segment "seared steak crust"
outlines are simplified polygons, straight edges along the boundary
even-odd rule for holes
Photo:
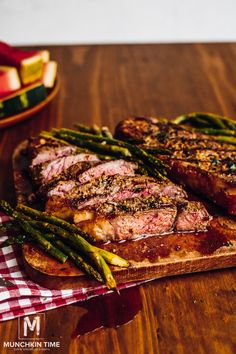
[[[125,239],[132,239],[146,235],[152,235],[169,233],[173,231],[188,232],[186,231],[204,230],[209,222],[210,217],[205,208],[200,202],[189,202],[185,200],[174,200],[168,197],[154,197],[152,196],[144,199],[139,198],[125,199],[127,200],[116,202],[106,202],[103,204],[90,206],[84,210],[77,211],[74,215],[74,222],[80,227],[91,235],[94,240],[105,242],[109,240],[117,241]]]
[[[144,197],[152,195],[159,196],[169,196],[173,198],[182,198],[186,197],[186,194],[181,187],[177,186],[170,182],[162,181],[157,181],[151,177],[139,175],[131,176],[122,176],[116,175],[114,176],[104,176],[98,179],[95,179],[90,182],[81,185],[80,183],[72,181],[61,182],[52,190],[48,194],[49,197],[46,204],[46,209],[48,212],[59,213],[63,218],[63,213],[61,210],[61,204],[63,204],[73,211],[95,204],[101,204],[108,200],[123,200],[129,198],[140,197]]]
[[[70,180],[73,181],[77,181],[80,175],[85,171],[101,163],[100,161],[84,161],[73,164],[69,167],[58,175],[48,182],[41,185],[38,192],[38,195],[45,196],[47,195],[49,191],[53,189],[60,181],[66,181]]]
[[[36,185],[38,185],[49,182],[51,180],[55,177],[59,176],[60,174],[71,166],[79,162],[88,161],[99,161],[98,157],[94,154],[82,153],[78,154],[75,154],[61,157],[52,161],[33,166],[30,167],[32,175],[33,180]]]
[[[235,147],[227,144],[216,142],[211,136],[196,132],[188,128],[184,128],[178,125],[153,118],[151,121],[144,118],[129,118],[120,122],[117,126],[115,132],[116,138],[138,141],[146,148],[167,148],[173,151],[179,150],[206,149],[229,151],[236,151]]]
[[[42,195],[48,194],[50,190],[51,190],[56,186],[58,182],[65,181],[76,181],[81,184],[89,182],[94,179],[97,179],[103,176],[111,176],[116,175],[127,176],[131,176],[135,174],[135,170],[139,167],[136,163],[124,161],[125,160],[114,160],[110,161],[85,161],[74,164],[61,173],[61,174],[47,183],[42,185],[39,190],[39,194]]]
[[[190,188],[195,192],[199,193],[226,209],[230,213],[236,215],[236,149],[234,146],[217,142],[210,136],[194,132],[190,129],[184,128],[171,123],[162,122],[157,119],[147,119],[139,118],[137,119],[126,119],[119,124],[116,129],[116,137],[128,139],[139,140],[142,146],[148,149],[160,148],[167,148],[171,151],[171,155],[158,155],[158,157],[164,160],[169,166],[169,174],[170,178],[186,187]]]
[[[36,195],[46,201],[46,211],[60,218],[72,220],[98,242],[104,242],[110,240],[117,241],[152,235],[161,235],[176,231],[180,232],[204,230],[211,218],[202,203],[186,201],[187,194],[181,187],[167,180],[157,180],[149,176],[137,174],[139,167],[137,163],[126,161],[122,159],[102,161],[93,153],[81,153],[73,146],[49,139],[33,138],[29,144],[28,154],[31,160],[30,172],[36,191]],[[162,141],[162,146],[166,148],[165,136],[169,130],[172,142],[168,147],[173,153],[173,147],[179,146],[174,161],[186,160],[188,156],[180,149],[183,143],[189,136],[189,132],[162,122],[161,127],[155,119],[140,118],[138,122],[138,130],[135,124],[131,124],[133,131],[132,139],[137,137],[137,131],[139,141],[146,146],[155,147],[153,136],[159,136]],[[207,164],[212,163],[212,159],[218,157],[217,146],[211,141],[212,153],[202,154],[202,148],[197,148],[195,143],[189,143],[193,151],[191,162],[201,155],[205,156],[201,163]],[[200,141],[202,137],[192,131],[191,136],[192,141]],[[142,125],[145,129],[144,137],[139,129]],[[163,154],[163,158],[169,162],[169,157]],[[161,130],[165,131],[164,135]]]
[[[177,213],[176,206],[169,206],[161,207],[158,209],[150,210],[143,212],[137,212],[133,214],[127,213],[123,215],[119,215],[111,219],[107,219],[101,216],[98,216],[91,221],[82,222],[78,224],[84,231],[89,233],[91,237],[98,242],[115,241],[134,239],[140,237],[157,235],[161,235],[172,232]]]
[[[38,138],[31,138],[29,139],[28,150],[28,154],[30,159],[32,160],[31,165],[33,166],[54,160],[55,159],[64,156],[70,155],[76,152],[76,147],[54,140],[50,139]]]
[[[85,171],[78,177],[78,181],[81,183],[86,183],[96,178],[98,178],[104,176],[111,176],[115,175],[130,176],[134,175],[135,171],[138,167],[138,163],[128,162],[121,159],[120,160],[110,161],[108,161],[92,167]]]
[[[115,216],[129,212],[130,213],[134,213],[138,211],[145,211],[158,208],[162,205],[163,206],[169,206],[173,204],[173,199],[165,196],[163,197],[159,197],[150,196],[146,198],[135,197],[137,198],[131,198],[120,201],[107,201],[101,204],[92,205],[85,210],[97,214],[101,214],[107,217],[112,218]],[[178,200],[178,204],[184,205],[188,202],[184,199]],[[81,212],[83,213],[83,209]]]

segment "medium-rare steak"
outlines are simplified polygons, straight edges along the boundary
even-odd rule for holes
[[[76,211],[91,205],[100,204],[108,201],[119,201],[136,197],[147,197],[153,195],[157,197],[162,196],[167,196],[176,199],[185,198],[186,194],[181,187],[178,186],[169,181],[158,181],[151,177],[139,175],[131,176],[125,176],[116,175],[112,176],[104,176],[86,183],[82,184],[78,182],[72,181],[59,182],[57,186],[48,193],[48,199],[46,205],[46,211],[63,218],[72,217]]]
[[[90,168],[84,172],[78,177],[78,181],[83,184],[84,183],[91,181],[93,179],[98,178],[102,176],[111,176],[116,175],[129,176],[134,175],[135,171],[138,167],[137,163],[129,162],[128,162],[121,159],[120,160],[108,161],[100,164],[96,166]]]
[[[173,151],[186,149],[188,150],[198,148],[207,149],[229,151],[236,151],[236,147],[226,144],[217,142],[210,136],[194,131],[190,128],[184,127],[168,122],[164,122],[155,118],[147,119],[149,118],[129,118],[120,122],[117,126],[115,132],[115,137],[122,140],[126,139],[132,141],[139,142],[147,148],[161,147],[165,149],[167,148]]]
[[[97,242],[116,241],[132,239],[139,237],[158,235],[169,233],[173,231],[182,232],[200,230],[204,230],[209,222],[210,218],[204,206],[198,202],[188,202],[184,200],[177,201],[167,197],[151,197],[145,198],[132,198],[117,202],[107,202],[98,205],[94,205],[79,211],[74,216],[74,222],[85,231],[89,233],[92,238]]]
[[[160,148],[167,148],[172,151],[172,155],[158,155],[158,157],[166,162],[169,167],[168,173],[170,178],[184,186],[188,187],[224,208],[231,214],[236,215],[236,148],[230,145],[217,142],[212,137],[191,131],[191,129],[184,128],[171,123],[162,122],[157,119],[139,118],[131,118],[120,122],[116,129],[116,137],[124,139],[130,139],[134,141],[139,141],[142,146],[148,149]]]
[[[45,210],[53,215],[72,221],[84,230],[88,232],[95,242],[117,241],[132,239],[140,237],[166,234],[172,232],[203,231],[211,218],[203,205],[199,202],[191,202],[186,200],[187,196],[186,192],[179,186],[166,179],[159,179],[139,174],[142,170],[138,163],[121,159],[113,160],[100,160],[95,153],[78,152],[78,149],[74,147],[57,140],[34,138],[29,142],[28,154],[31,164],[29,168],[35,192],[30,196],[32,200],[45,202]],[[173,145],[168,146],[173,152],[173,146],[181,147],[188,134],[183,130],[169,127]],[[146,145],[150,135],[162,135],[162,143],[164,135],[160,132],[160,128],[156,123],[150,125],[150,121],[146,119],[146,136],[139,142]],[[218,150],[212,141],[212,153],[205,154],[203,163],[211,163],[213,158],[219,158]],[[175,160],[188,160],[186,153],[179,149]],[[194,160],[204,154],[189,143],[194,152],[192,156]],[[192,132],[191,138],[200,141],[198,133]],[[161,123],[166,135],[168,130],[165,123]],[[163,155],[163,159],[169,160],[170,155]],[[181,144],[177,143],[178,138],[182,139]],[[153,149],[153,138],[150,145]]]
[[[127,176],[131,176],[135,174],[135,170],[138,168],[138,164],[132,162],[128,162],[120,159],[121,160],[101,161],[93,161],[85,162],[85,161],[74,164],[61,173],[58,177],[54,178],[47,183],[42,185],[39,190],[38,194],[44,196],[48,194],[50,190],[54,188],[58,182],[63,181],[76,181],[82,184],[103,176],[111,176],[116,175]]]
[[[28,154],[32,162],[31,163],[32,166],[36,166],[36,165],[51,161],[60,157],[70,155],[76,152],[76,147],[54,140],[50,139],[38,138],[30,138],[29,141],[28,150]]]
[[[78,154],[74,154],[66,156],[61,157],[49,162],[48,162],[34,166],[30,166],[30,168],[33,180],[36,185],[43,184],[48,182],[53,178],[59,175],[71,166],[79,162],[86,161],[99,161],[99,158],[94,154],[85,153],[82,153]]]

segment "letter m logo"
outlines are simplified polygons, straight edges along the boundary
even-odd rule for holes
[[[41,336],[42,324],[44,327],[45,314],[40,313],[40,314],[28,316],[23,317],[18,319],[18,338],[21,339],[29,339],[36,338],[40,339],[39,337]]]
[[[25,316],[27,317],[24,317],[24,329],[23,333],[24,337],[28,337],[28,330],[31,330],[29,331],[34,332],[36,328],[36,336],[39,336],[40,332],[40,318],[39,316],[35,316],[32,321],[29,318],[29,316]]]

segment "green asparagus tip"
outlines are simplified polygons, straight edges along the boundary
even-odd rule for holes
[[[107,288],[113,290],[117,290],[117,285],[115,280],[113,276],[111,275],[113,274],[111,274],[107,276],[106,280],[106,284]]]
[[[130,262],[127,260],[117,255],[103,249],[100,249],[94,246],[97,251],[99,252],[106,262],[112,265],[122,267],[127,268],[130,266]]]

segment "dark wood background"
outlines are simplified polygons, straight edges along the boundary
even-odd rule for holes
[[[183,113],[194,111],[208,111],[236,118],[236,44],[164,44],[160,45],[61,46],[49,47],[52,58],[58,61],[59,65],[61,86],[59,95],[51,105],[32,119],[0,132],[0,197],[14,202],[14,191],[11,168],[11,157],[14,147],[22,140],[44,129],[60,126],[71,127],[75,121],[88,124],[93,123],[107,125],[112,129],[119,120],[130,115],[142,115],[163,116],[171,118]],[[76,353],[85,354],[112,353],[117,354],[188,353],[216,353],[229,354],[236,352],[236,305],[235,296],[236,290],[235,273],[233,269],[223,270],[157,280],[142,286],[133,294],[140,295],[142,306],[132,321],[117,328],[103,328],[76,338],[72,335],[78,323],[87,310],[80,306],[74,305],[46,312],[46,321],[43,336],[47,341],[60,341],[61,349],[52,349],[49,353]],[[4,340],[17,341],[17,320],[0,323],[0,347]],[[103,301],[101,313],[114,318],[122,308],[109,306],[110,302]],[[10,353],[12,350],[5,351],[1,348],[1,353]]]

